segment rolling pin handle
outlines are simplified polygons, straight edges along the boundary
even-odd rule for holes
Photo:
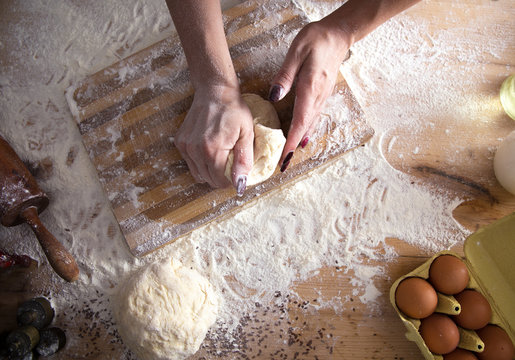
[[[78,279],[79,273],[78,267],[73,257],[64,247],[46,228],[41,222],[38,216],[38,211],[36,207],[32,206],[22,211],[20,215],[31,227],[44,251],[49,262],[52,267],[57,274],[68,282],[72,282]]]

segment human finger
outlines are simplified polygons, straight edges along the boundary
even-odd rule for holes
[[[310,126],[303,136],[302,135],[302,139],[299,144],[299,145],[301,148],[305,148],[312,139],[313,134],[316,128],[318,122],[317,122],[315,118],[315,121],[312,121]],[[320,114],[317,114],[317,118],[319,115]]]
[[[281,158],[282,162],[281,169],[283,173],[289,165],[295,150],[304,138],[311,126],[313,119],[313,113],[314,99],[307,94],[308,93],[297,88],[297,95],[295,100],[292,121],[288,134]]]
[[[193,159],[189,155],[187,149],[187,143],[184,139],[184,137],[181,132],[180,128],[173,140],[173,144],[179,152],[182,158],[185,162],[191,175],[195,181],[201,183],[206,181],[201,177]]]
[[[288,51],[281,67],[273,79],[268,98],[272,102],[276,102],[282,99],[291,89],[297,74],[302,64],[305,57],[304,48],[299,45],[298,36],[293,42]]]
[[[178,146],[179,151],[184,161],[185,161],[191,175],[197,183],[203,183],[207,182],[205,180],[200,174],[195,163],[191,157],[184,151],[181,151]]]
[[[231,171],[232,182],[237,192],[238,196],[242,196],[246,188],[248,176],[249,175],[253,165],[253,148],[254,134],[252,128],[246,130],[242,130],[240,136],[233,149],[233,163]]]
[[[306,105],[310,107],[307,111],[310,115],[310,119],[308,122],[307,129],[301,137],[301,139],[298,145],[302,147],[302,148],[306,147],[312,136],[318,124],[320,118],[320,114],[323,107],[327,99],[330,95],[335,84],[331,82],[330,85],[325,84],[320,91],[318,95],[312,95],[315,99],[312,103],[312,105]],[[300,106],[302,100],[299,100],[294,106],[297,104]]]
[[[198,174],[196,179],[200,182],[204,182],[208,183],[212,187],[217,187],[216,183],[212,177],[208,165],[213,159],[208,159],[206,155],[199,151],[189,151],[189,155],[196,169]]]
[[[214,157],[213,155],[213,160],[208,163],[208,169],[210,176],[214,183],[214,187],[218,188],[222,188],[227,186],[232,183],[226,178],[225,173],[225,168],[229,151],[219,151]]]

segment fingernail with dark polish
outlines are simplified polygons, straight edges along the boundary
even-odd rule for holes
[[[281,85],[273,85],[270,91],[269,96],[269,100],[272,102],[276,102],[282,99],[284,90]]]
[[[283,172],[287,169],[287,168],[291,160],[293,155],[293,151],[292,151],[288,153],[283,162],[280,171]]]
[[[308,144],[309,140],[309,137],[305,137],[301,142],[300,145],[302,148],[306,148],[304,147]]]
[[[237,194],[239,197],[243,196],[244,193],[246,189],[247,178],[248,177],[244,175],[240,175],[237,179],[237,187],[236,185]]]

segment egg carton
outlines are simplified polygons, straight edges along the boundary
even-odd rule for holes
[[[511,340],[515,345],[515,266],[515,212],[506,217],[478,231],[467,238],[464,245],[465,259],[451,251],[442,251],[437,253],[420,266],[396,280],[390,290],[390,301],[407,329],[405,335],[407,339],[416,343],[426,360],[443,360],[443,356],[431,352],[425,343],[419,332],[421,321],[407,316],[396,306],[395,294],[400,281],[410,277],[417,277],[428,280],[430,266],[437,257],[443,255],[453,255],[460,259],[466,264],[470,279],[466,288],[478,291],[487,299],[492,309],[492,316],[489,323],[499,326],[505,330]],[[467,350],[478,353],[484,351],[484,343],[475,331],[464,329],[458,326],[460,338],[458,347]],[[454,296],[444,294],[437,292],[438,304],[435,312],[450,315],[458,315],[461,311],[461,306]]]

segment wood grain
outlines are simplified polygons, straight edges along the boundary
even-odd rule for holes
[[[235,348],[208,337],[194,359],[357,359],[361,360],[384,359],[423,360],[422,355],[414,343],[407,341],[404,335],[406,330],[387,299],[390,286],[395,280],[423,263],[432,255],[399,239],[387,239],[387,243],[400,255],[395,262],[384,262],[384,276],[373,281],[382,294],[376,307],[364,304],[353,296],[352,275],[333,267],[323,269],[307,281],[295,284],[295,290],[301,294],[301,299],[291,299],[286,307],[265,306],[257,308],[251,319],[243,319],[241,331],[241,340]],[[468,146],[474,156],[457,158],[455,162],[448,161],[449,151],[454,151],[456,143],[446,141],[438,127],[448,127],[457,121],[452,118],[444,118],[437,112],[427,117],[435,124],[434,130],[415,134],[396,129],[392,136],[398,139],[385,155],[396,168],[414,175],[414,179],[424,184],[430,184],[441,191],[452,190],[451,194],[466,193],[471,200],[456,209],[454,214],[460,222],[473,230],[480,224],[488,223],[515,209],[514,197],[498,187],[488,161],[492,159],[492,150],[508,132],[515,129],[515,124],[505,114],[485,114],[483,126],[460,127],[455,138]],[[469,0],[465,1],[437,0],[421,2],[406,13],[413,20],[430,21],[434,29],[439,31],[459,26],[476,30],[463,32],[461,38],[475,37],[477,43],[487,42],[502,33],[505,37],[503,48],[491,53],[481,54],[484,61],[469,71],[484,71],[489,81],[477,89],[478,93],[494,94],[500,84],[499,72],[515,65],[515,25],[511,0]],[[90,308],[90,302],[106,301],[99,293],[97,299],[78,299],[55,309],[57,317],[54,324],[66,329],[69,341],[65,349],[51,359],[126,359],[123,346],[115,333],[111,332],[112,324],[104,324]],[[13,326],[12,315],[18,304],[34,295],[44,295],[53,287],[52,294],[59,294],[58,284],[52,281],[49,265],[41,264],[37,270],[18,269],[0,272],[0,324],[6,329]],[[135,74],[129,73],[123,80],[115,75],[123,67],[123,63],[111,73],[96,74],[97,90],[109,95],[113,89],[137,79]],[[337,294],[343,297],[343,311],[336,312],[326,307],[313,311],[310,304],[319,298],[330,298]],[[148,69],[141,69],[149,73],[158,68],[180,63],[174,49],[168,49],[167,55],[154,61]],[[236,27],[245,21],[241,14],[250,13],[253,9],[236,8],[229,11],[228,17],[235,19],[231,26]],[[412,106],[411,100],[396,94],[389,100],[406,110]],[[482,29],[474,25],[482,19],[495,26],[499,33]],[[376,83],[379,92],[387,92],[390,87],[383,80]],[[420,152],[415,155],[410,147],[413,143],[420,144]],[[160,107],[169,100],[164,96],[154,100]],[[457,86],[468,80],[465,75],[456,79]],[[463,255],[463,248],[459,243],[453,251]],[[133,61],[141,62],[145,55],[143,51]],[[166,186],[156,190],[159,195],[166,194]],[[413,54],[418,52],[408,44],[406,51]],[[142,166],[152,166],[158,162],[145,162]],[[110,142],[105,142],[105,152],[110,149]],[[126,121],[135,121],[136,117],[125,117]],[[410,137],[401,141],[403,133]],[[367,103],[362,103],[367,115]],[[111,185],[123,186],[123,182],[115,183]],[[398,157],[404,153],[404,162]],[[98,108],[102,110],[102,103],[97,103]],[[178,177],[177,182],[188,180]],[[319,290],[315,297],[314,288]]]
[[[435,104],[433,111],[423,115],[426,126],[421,126],[414,131],[406,128],[395,128],[383,139],[383,153],[390,164],[397,169],[413,176],[420,183],[431,186],[437,191],[466,200],[454,210],[453,217],[466,228],[473,231],[515,211],[515,196],[509,193],[497,182],[493,169],[493,158],[497,147],[510,132],[515,130],[515,123],[502,109],[499,99],[499,90],[506,70],[515,67],[515,28],[513,4],[508,1],[495,1],[479,0],[459,4],[451,0],[432,1],[430,6],[415,6],[409,10],[410,18],[429,24],[426,36],[429,40],[446,29],[462,29],[463,35],[456,39],[460,45],[453,49],[445,49],[449,61],[440,66],[448,74],[457,74],[457,83],[464,84],[481,74],[482,81],[464,91],[457,86],[450,95],[460,97],[455,113],[439,109],[441,104]],[[463,59],[463,53],[475,53],[478,44],[489,43],[492,38],[497,46],[488,51],[477,52],[477,60]],[[407,107],[420,99],[412,98],[398,99]],[[488,26],[495,24],[496,31],[482,31],[479,21]],[[445,21],[441,19],[442,15],[452,13]],[[464,113],[472,113],[474,118],[464,117]],[[469,78],[467,74],[476,74]],[[450,91],[444,89],[435,91]]]
[[[189,80],[186,64],[178,39],[172,36],[85,79],[68,97],[86,148],[94,165],[131,252],[138,257],[164,245],[218,217],[223,216],[264,194],[278,189],[287,182],[294,180],[318,166],[366,142],[374,133],[365,121],[360,108],[343,77],[339,78],[334,92],[352,113],[352,131],[335,147],[333,138],[342,138],[342,130],[337,127],[330,127],[320,134],[316,147],[311,145],[297,151],[287,172],[281,173],[277,170],[269,180],[248,189],[242,197],[237,197],[234,189],[212,189],[206,184],[196,184],[172,140],[193,100],[193,90]],[[234,64],[241,82],[242,91],[256,93],[266,98],[270,80],[278,69],[292,38],[308,21],[304,13],[292,4],[286,5],[269,4],[257,6],[257,2],[248,2],[229,10],[224,14],[227,39]],[[288,131],[294,98],[290,95],[276,105],[284,132]],[[271,13],[271,6],[276,16],[265,16]]]

